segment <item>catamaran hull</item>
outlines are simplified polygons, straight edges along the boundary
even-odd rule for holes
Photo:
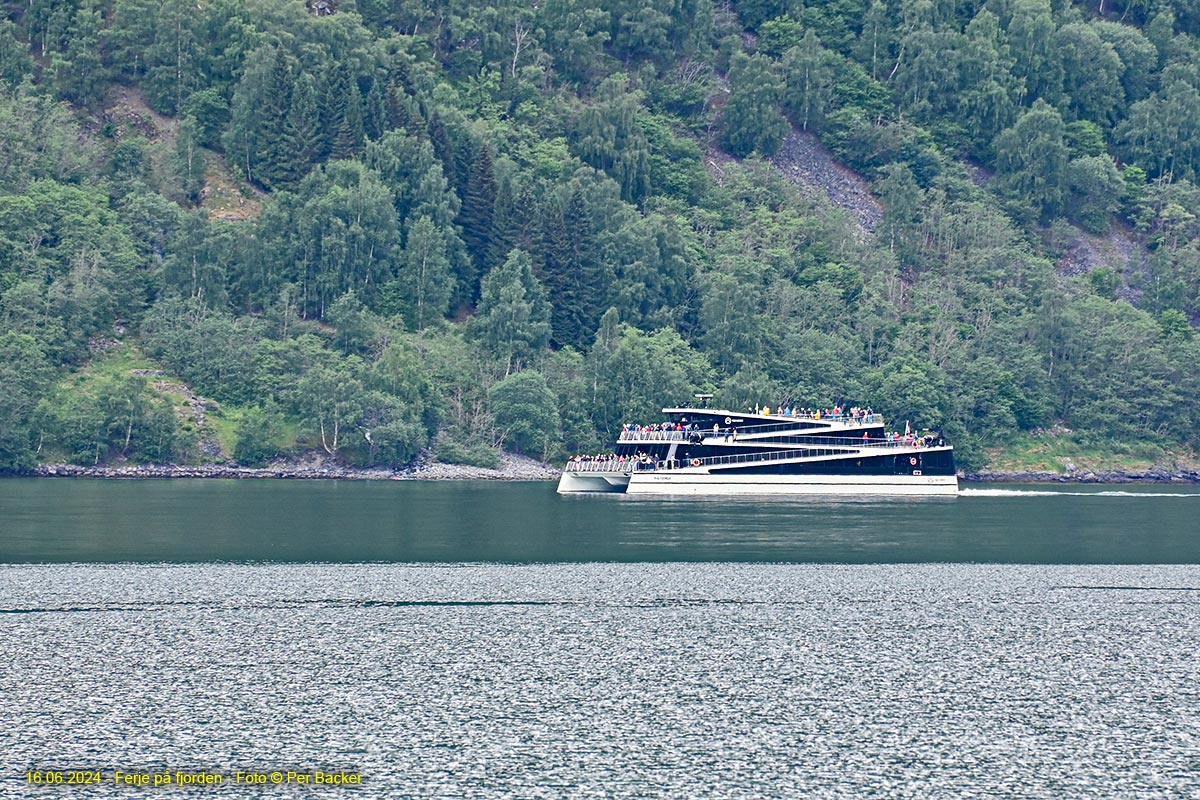
[[[630,481],[630,474],[621,472],[582,472],[564,471],[561,477],[557,491],[559,493],[583,493],[587,492],[618,493],[625,492]]]
[[[727,495],[742,494],[799,495],[820,494],[845,495],[925,496],[934,495],[952,496],[958,493],[957,476],[915,476],[907,475],[885,476],[829,475],[719,475],[700,472],[648,472],[633,473],[625,491],[630,494],[659,495]]]
[[[625,427],[608,455],[572,460],[560,481],[558,492],[623,492],[646,495],[872,495],[883,496],[956,495],[958,490],[953,450],[942,438],[929,435],[913,439],[906,424],[904,438],[886,432],[883,420],[874,415],[819,417],[741,413],[719,409],[664,408],[670,423],[652,428]]]

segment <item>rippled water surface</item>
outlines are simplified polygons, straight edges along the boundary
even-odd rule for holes
[[[243,771],[342,769],[364,775],[363,794],[382,797],[847,797],[1196,797],[1200,789],[1200,567],[909,565],[858,566],[717,564],[466,565],[110,565],[11,566],[0,570],[0,693],[5,709],[0,796],[78,797],[59,787],[28,787],[19,776],[29,768]],[[138,790],[142,796],[242,795],[245,790],[171,787]],[[314,789],[282,786],[271,795],[313,796]]]
[[[0,481],[0,798],[114,797],[653,798],[866,797],[1199,798],[1200,775],[1200,495],[1185,489],[970,488],[959,498],[925,500],[775,499],[683,500],[555,496],[551,485],[233,482]],[[301,786],[116,787],[113,772],[222,774],[325,771],[362,775],[362,789]],[[100,770],[101,786],[33,786],[24,781],[26,770]]]

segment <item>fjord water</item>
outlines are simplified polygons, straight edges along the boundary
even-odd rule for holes
[[[551,484],[234,482],[0,481],[0,593],[0,797],[352,796],[418,798],[597,797],[1197,797],[1200,791],[1200,494],[1183,490],[1095,488],[1065,496],[1042,489],[982,488],[948,500],[725,499],[716,501],[554,496]],[[166,786],[117,790],[110,781],[116,770],[213,772],[342,771],[363,775],[362,790]],[[101,769],[107,785],[94,789],[26,784],[27,769]]]
[[[957,498],[750,497],[669,499],[614,495],[556,495],[552,482],[449,482],[145,480],[141,481],[32,479],[0,481],[0,562],[202,562],[225,561],[331,562],[650,562],[679,561],[862,563],[967,562],[1012,563],[1200,563],[1200,487],[969,487]]]

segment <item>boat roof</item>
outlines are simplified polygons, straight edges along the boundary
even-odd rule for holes
[[[722,418],[729,417],[731,423],[744,422],[751,422],[774,423],[798,419],[810,419],[792,415],[793,416],[775,414],[765,415],[753,412],[742,412],[725,409],[682,407],[663,408],[662,412],[669,415],[674,414],[695,414]]]

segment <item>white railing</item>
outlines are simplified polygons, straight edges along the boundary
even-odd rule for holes
[[[736,427],[740,436],[756,435],[780,431],[798,430],[797,423],[815,421],[843,424],[849,427],[885,424],[882,414],[874,414],[861,418],[852,417],[847,414],[817,418],[809,416],[778,416],[784,422],[734,426],[726,425],[719,427],[720,433],[713,434],[711,427],[699,427],[692,430],[623,430],[618,437],[618,441],[624,442],[643,441],[686,441],[692,432],[699,433],[704,436],[723,436],[726,429]]]
[[[618,441],[626,442],[631,441],[686,441],[689,434],[687,431],[642,431],[622,431],[618,438]]]
[[[633,467],[633,462],[627,459],[623,461],[618,459],[609,459],[600,461],[572,461],[567,464],[566,471],[573,472],[631,472]]]
[[[845,447],[860,449],[867,447],[888,449],[899,455],[928,449],[919,442],[911,445],[895,442],[877,441],[868,445],[858,444],[827,447],[813,447],[688,459],[676,459],[644,462],[637,459],[569,462],[564,469],[569,472],[597,472],[629,474],[634,471],[668,470],[741,464],[765,463],[793,459],[820,458],[855,455],[855,450],[846,451]],[[838,448],[840,452],[824,452]]]

